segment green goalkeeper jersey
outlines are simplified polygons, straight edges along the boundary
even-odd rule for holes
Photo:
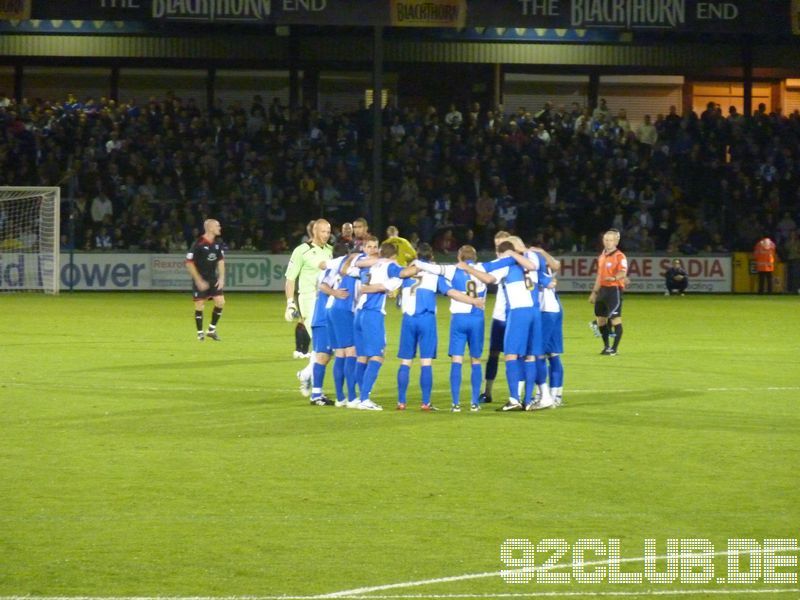
[[[298,280],[297,294],[308,294],[316,291],[318,277],[320,272],[319,263],[332,259],[332,246],[328,245],[321,246],[315,245],[310,242],[304,242],[293,251],[287,266],[285,274],[286,279]]]

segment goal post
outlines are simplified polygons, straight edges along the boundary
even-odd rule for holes
[[[60,198],[60,187],[0,187],[0,292],[25,291],[38,291],[56,295],[59,290]]]

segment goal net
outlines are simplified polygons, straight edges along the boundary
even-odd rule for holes
[[[60,189],[56,187],[0,187],[0,292],[19,291],[40,291],[57,295],[59,287],[59,261]]]

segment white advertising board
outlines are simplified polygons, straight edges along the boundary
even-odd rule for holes
[[[732,262],[730,256],[680,257],[689,276],[689,290],[693,293],[701,292],[728,293],[732,291]],[[628,272],[630,281],[626,291],[660,293],[665,291],[665,273],[671,267],[672,256],[646,256],[628,255]],[[558,289],[565,292],[578,291],[590,292],[596,276],[596,257],[588,256],[565,256],[560,258],[562,265],[558,280]]]
[[[191,280],[184,264],[185,256],[181,254],[148,254],[74,253],[71,264],[69,254],[62,254],[60,258],[60,290],[92,290],[105,291],[120,290],[191,290]],[[290,256],[284,255],[227,254],[226,259],[226,289],[246,291],[283,291],[283,276]],[[24,289],[26,277],[36,277],[40,269],[35,256],[18,253],[0,253],[0,290]]]
[[[68,254],[62,254],[60,261],[60,290],[191,290],[191,282],[184,265],[184,254],[129,254],[75,253],[71,265]],[[289,255],[227,254],[226,259],[226,289],[246,291],[281,291],[284,285],[283,278]],[[681,258],[690,278],[690,292],[732,292],[732,261],[730,256],[696,257]],[[664,273],[669,268],[672,256],[642,256],[628,255],[630,284],[627,289],[634,292],[664,293]],[[596,274],[595,256],[563,256],[561,272],[559,276],[559,290],[566,292],[589,292]],[[23,289],[27,277],[35,277],[41,269],[35,256],[18,253],[0,253],[0,290]]]

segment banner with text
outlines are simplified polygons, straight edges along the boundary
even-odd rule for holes
[[[32,19],[42,19],[183,22],[197,24],[249,24],[341,26],[483,27],[559,29],[620,29],[636,31],[665,31],[733,34],[744,33],[778,35],[790,35],[794,21],[793,0],[417,0],[58,0],[33,0]],[[22,4],[21,0],[0,0],[0,6]]]
[[[112,254],[76,253],[71,264],[67,254],[62,255],[60,261],[60,290],[96,290],[101,291],[124,290],[191,290],[191,279],[184,265],[184,254]],[[284,283],[283,278],[289,255],[227,254],[225,262],[226,271],[225,288],[232,291],[283,291]],[[36,255],[17,253],[1,253],[0,258],[0,290],[9,291],[31,287],[31,282],[40,280],[42,268]]]
[[[735,0],[717,1],[683,0],[498,0],[477,1],[472,0],[469,4],[468,24],[474,26],[536,28],[617,29],[638,31],[711,32],[720,33],[771,32],[775,34],[788,34],[791,8],[787,0]]]
[[[34,0],[33,19],[63,19],[178,22],[197,24],[303,25],[303,24],[324,26],[389,25],[389,0],[376,1],[350,0],[60,0],[56,3],[49,0]]]
[[[732,265],[730,256],[707,257],[695,256],[682,258],[683,265],[689,275],[689,293],[724,293],[732,291]],[[629,266],[628,272],[630,283],[625,290],[635,292],[665,293],[665,273],[671,267],[672,256],[645,256],[627,255]],[[560,258],[562,266],[558,279],[558,289],[565,292],[580,291],[589,292],[594,284],[596,273],[596,257],[588,256],[566,256]]]
[[[391,0],[391,25],[403,27],[464,27],[467,13],[466,0]]]
[[[113,254],[75,253],[72,265],[68,255],[62,255],[60,262],[60,290],[94,290],[191,290],[191,281],[184,265],[184,256],[176,254]],[[289,255],[227,254],[226,259],[226,289],[233,291],[282,291],[284,284],[284,273],[289,259]],[[731,292],[733,280],[731,256],[699,257],[682,258],[690,279],[689,291],[693,293],[704,292]],[[642,256],[628,255],[630,284],[627,289],[634,292],[664,293],[664,274],[670,266],[672,256]],[[24,289],[41,276],[42,266],[34,255],[18,253],[1,253],[0,258],[0,290]],[[596,259],[591,256],[562,256],[562,271],[559,276],[559,290],[566,292],[588,292],[592,287],[596,273]]]

